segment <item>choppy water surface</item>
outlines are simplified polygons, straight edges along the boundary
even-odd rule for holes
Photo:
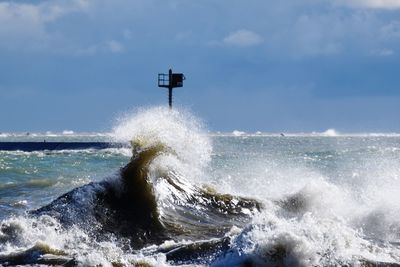
[[[37,152],[0,152],[0,265],[31,264],[59,264],[93,266],[128,266],[136,264],[147,264],[154,266],[364,266],[390,266],[400,262],[400,136],[370,135],[337,136],[307,135],[277,136],[273,135],[210,135],[191,115],[155,108],[129,116],[115,127],[112,134],[105,136],[54,135],[51,140],[90,140],[137,141],[139,149],[132,151],[125,149]],[[128,164],[144,169],[140,174],[149,190],[136,191],[142,180],[132,183],[132,169],[119,170]],[[159,148],[146,163],[141,162],[141,155],[155,147]],[[24,140],[31,137],[3,135],[0,141]],[[49,137],[45,135],[36,135],[37,141]],[[149,203],[154,203],[155,211]],[[65,197],[55,200],[66,193]]]

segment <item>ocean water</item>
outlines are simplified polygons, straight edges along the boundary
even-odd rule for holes
[[[400,262],[400,135],[368,134],[339,135],[332,130],[321,134],[248,134],[237,131],[228,134],[210,133],[205,125],[189,113],[161,108],[152,108],[127,115],[116,122],[109,134],[80,134],[68,132],[61,134],[1,134],[0,141],[66,141],[107,141],[132,142],[132,148],[96,150],[24,152],[18,151],[0,151],[0,265],[40,265],[93,266],[394,266]]]

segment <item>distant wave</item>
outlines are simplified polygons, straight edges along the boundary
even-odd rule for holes
[[[323,132],[285,132],[273,133],[257,131],[253,133],[249,132],[240,131],[236,130],[232,132],[217,132],[208,134],[211,136],[228,136],[249,137],[279,137],[286,136],[291,137],[289,136],[296,137],[400,137],[400,133],[381,133],[377,132],[365,133],[353,133],[339,132],[333,129],[329,129]]]
[[[339,132],[334,129],[329,129],[323,132],[276,132],[262,132],[264,131],[248,132],[239,130],[235,130],[231,132],[219,132],[221,131],[203,133],[204,135],[213,136],[261,136],[271,137],[278,136],[301,136],[310,137],[314,136],[339,137],[343,136],[356,137],[400,137],[400,133],[392,132],[353,132]],[[33,139],[42,140],[47,137],[62,138],[68,137],[73,138],[98,137],[103,138],[109,140],[122,140],[119,138],[117,138],[113,132],[92,132],[90,133],[69,131],[65,131],[61,133],[46,132],[48,133],[33,132],[21,133],[0,133],[0,141],[9,141],[6,139],[15,140],[14,138],[24,141]],[[121,139],[125,140],[124,138]]]

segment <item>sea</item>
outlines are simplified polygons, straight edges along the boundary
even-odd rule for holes
[[[20,151],[0,151],[0,266],[369,266],[400,266],[400,134],[365,133],[361,134],[341,134],[332,129],[321,133],[249,133],[238,131],[223,133],[209,131],[206,124],[188,111],[154,107],[134,111],[118,118],[108,133],[75,133],[71,131],[60,133],[0,133],[0,142],[15,141],[59,141],[122,142],[131,146],[120,148],[24,152]]]

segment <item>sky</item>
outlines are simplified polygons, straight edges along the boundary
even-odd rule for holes
[[[0,1],[0,132],[35,132],[72,130],[78,132],[109,131],[119,116],[137,109],[167,104],[167,90],[157,87],[157,73],[167,73],[169,68],[185,74],[184,88],[174,89],[174,106],[188,110],[201,119],[210,131],[321,132],[331,128],[344,133],[364,132],[400,132],[400,0],[171,0],[98,0]]]

